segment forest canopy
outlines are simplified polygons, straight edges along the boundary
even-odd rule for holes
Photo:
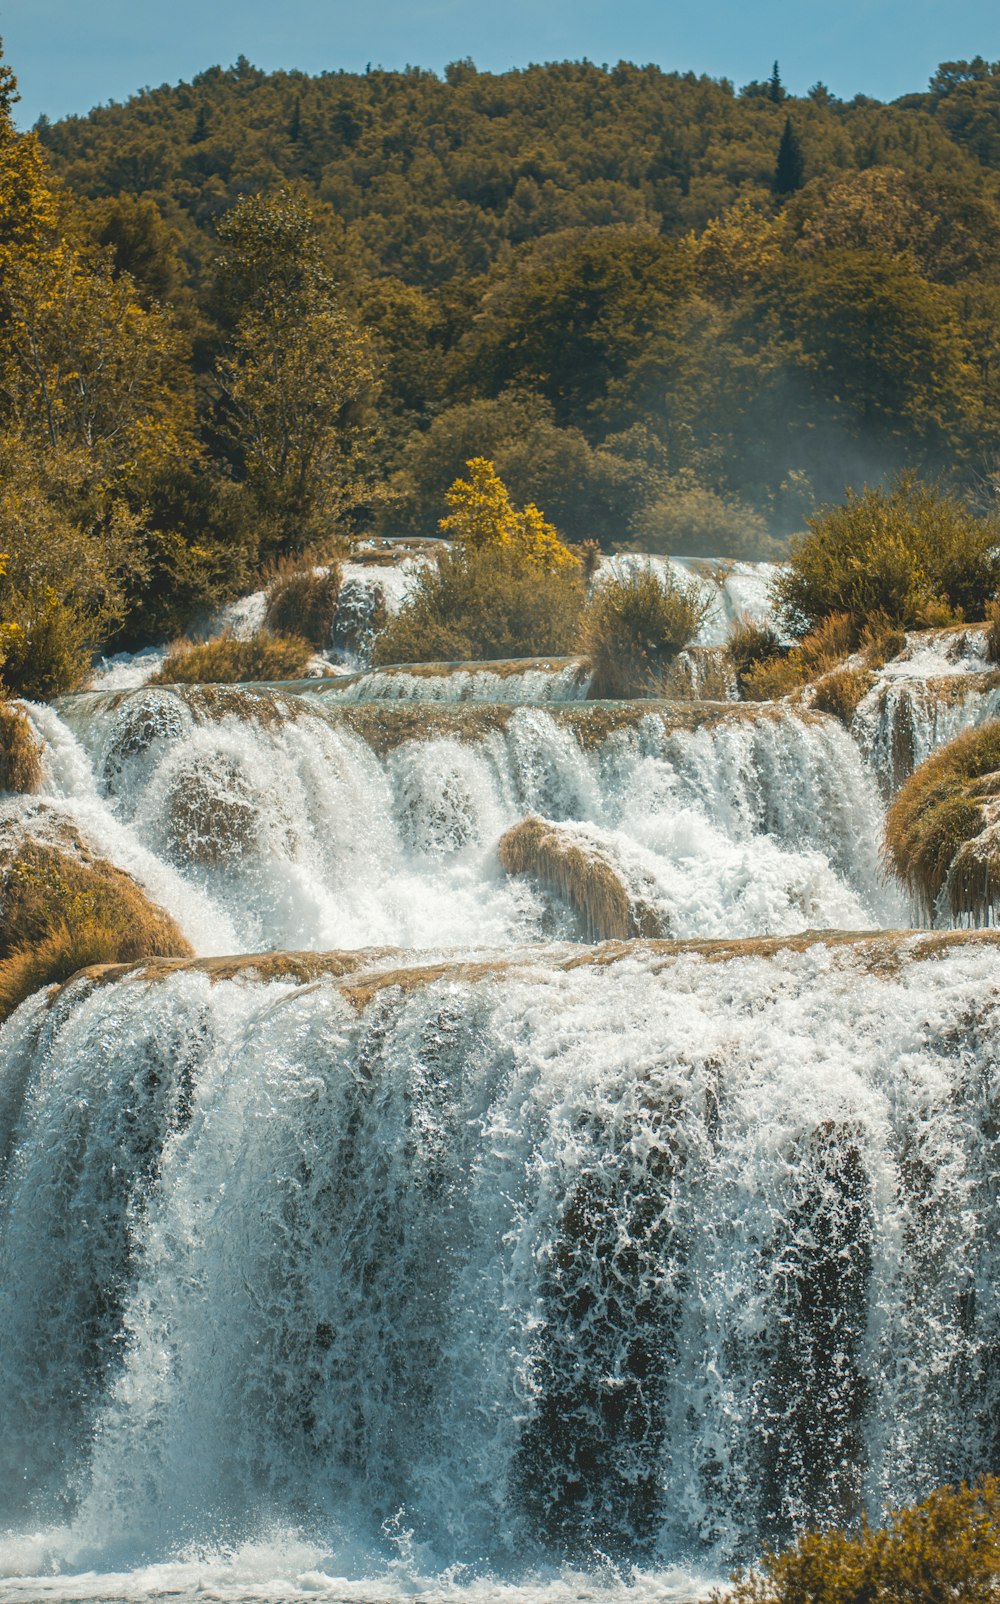
[[[885,105],[862,96],[842,102],[819,83],[805,97],[788,96],[777,73],[745,86],[647,66],[556,63],[493,75],[456,61],[444,72],[264,73],[243,59],[18,136],[6,111],[0,138],[4,214],[0,269],[11,318],[3,359],[2,430],[61,454],[59,517],[90,524],[113,554],[106,603],[131,639],[178,632],[202,606],[232,594],[259,562],[353,530],[436,534],[443,492],[472,457],[493,460],[519,502],[542,505],[561,538],[709,555],[774,556],[822,505],[908,470],[985,509],[995,495],[1000,431],[1000,62],[944,63],[925,92]],[[82,398],[71,379],[101,346],[106,333],[113,359]],[[3,250],[20,238],[34,241],[12,269]]]

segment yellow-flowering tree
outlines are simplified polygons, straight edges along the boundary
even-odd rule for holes
[[[520,512],[515,507],[491,460],[482,457],[468,460],[469,479],[455,479],[445,498],[452,512],[440,521],[440,530],[473,550],[506,551],[546,570],[571,569],[578,566],[578,558],[559,539],[557,532],[534,504],[530,503]]]

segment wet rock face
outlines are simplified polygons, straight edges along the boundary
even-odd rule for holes
[[[256,849],[259,834],[260,808],[254,785],[243,764],[235,757],[221,753],[191,764],[179,766],[173,773],[167,800],[168,827],[176,853],[181,860],[213,868],[239,864]]]

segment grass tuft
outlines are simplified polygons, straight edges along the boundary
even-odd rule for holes
[[[664,674],[678,653],[693,642],[710,604],[694,586],[681,585],[668,572],[662,576],[647,566],[602,580],[597,586],[585,610],[581,637],[583,650],[590,660],[593,675],[590,694],[595,699],[622,699],[658,695]]]
[[[661,917],[652,905],[631,891],[621,873],[600,848],[574,841],[564,829],[532,814],[506,832],[499,842],[499,857],[507,874],[526,874],[558,893],[583,919],[588,940],[607,940],[666,936]]]
[[[314,652],[307,639],[300,636],[284,636],[261,633],[246,641],[227,636],[206,642],[181,641],[174,644],[156,675],[151,678],[150,684],[178,684],[235,683],[296,680],[303,677]]]
[[[889,809],[886,824],[886,856],[895,874],[918,900],[926,916],[931,918],[943,891],[953,919],[969,915],[980,920],[988,916],[1000,889],[1000,846],[995,825],[1000,811],[1000,720],[967,731],[932,754],[905,782]]]
[[[27,715],[23,709],[9,702],[0,701],[0,791],[21,794],[32,793],[40,788],[42,776],[42,748],[33,733]]]
[[[133,961],[150,956],[192,956],[194,951],[169,914],[152,902],[127,873],[92,855],[79,838],[67,833],[65,847],[23,838],[3,848],[0,865],[0,1019],[41,985],[64,979],[88,963]]]
[[[265,628],[273,636],[302,637],[318,652],[329,648],[337,614],[341,583],[341,568],[336,562],[324,567],[286,562],[277,569],[267,588]]]

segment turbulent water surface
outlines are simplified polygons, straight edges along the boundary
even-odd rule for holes
[[[0,805],[0,837],[64,840],[67,821],[175,916],[200,957],[90,975],[28,1001],[0,1032],[0,1568],[9,1599],[190,1597],[478,1600],[694,1599],[716,1578],[814,1520],[844,1521],[999,1462],[997,948],[990,932],[890,935],[915,917],[880,867],[882,808],[901,776],[940,739],[991,714],[995,693],[977,641],[940,637],[881,675],[848,730],[808,708],[687,702],[585,703],[579,664],[439,671],[431,698],[370,675],[340,686],[104,689],[31,714],[46,749],[43,792]],[[525,819],[543,820],[562,858],[508,874],[499,843]],[[605,907],[637,905],[658,940],[593,942],[594,863]]]

